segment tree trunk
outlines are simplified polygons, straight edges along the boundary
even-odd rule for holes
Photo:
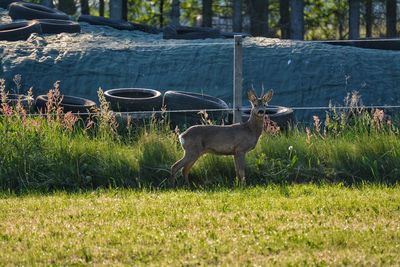
[[[104,14],[105,4],[104,0],[99,0],[99,15],[103,17],[104,17]]]
[[[160,0],[159,7],[160,16],[159,19],[160,28],[164,27],[163,26],[164,19],[163,15],[164,11],[164,0]]]
[[[202,17],[203,21],[202,23],[202,27],[212,27],[212,0],[202,0]]]
[[[349,38],[350,40],[359,39],[359,30],[360,20],[359,22],[360,16],[360,0],[349,0]]]
[[[122,0],[122,19],[126,21],[128,20],[128,0]]]
[[[122,10],[123,0],[110,0],[109,4],[110,10],[110,18],[115,19],[122,19]]]
[[[397,5],[396,0],[387,0],[386,3],[386,21],[387,37],[391,38],[397,36],[396,24],[397,22]]]
[[[268,36],[269,31],[268,24],[268,13],[269,1],[267,0],[250,0],[250,33],[254,36]]]
[[[366,13],[365,17],[366,25],[366,36],[367,38],[372,37],[372,25],[373,21],[372,4],[372,0],[366,0],[365,5]]]
[[[74,15],[76,12],[76,8],[74,0],[59,0],[58,7],[59,10],[64,12],[65,13],[69,15]]]
[[[290,28],[291,29],[290,33],[291,39],[298,40],[303,40],[304,38],[304,0],[291,0]]]
[[[290,14],[289,9],[290,1],[288,0],[280,0],[279,11],[280,9],[280,20],[279,25],[280,23],[281,37],[283,39],[289,39],[290,37]]]
[[[241,32],[242,30],[242,1],[240,0],[234,0],[233,5],[233,31],[236,32]]]
[[[88,0],[80,0],[81,10],[81,14],[89,15],[90,13],[89,4]]]
[[[339,39],[342,40],[344,39],[344,33],[343,35],[344,29],[344,25],[342,24],[344,24],[342,19],[339,19],[338,23],[339,25],[338,24]]]
[[[172,0],[172,3],[170,15],[170,24],[174,26],[179,26],[180,24],[180,0]]]

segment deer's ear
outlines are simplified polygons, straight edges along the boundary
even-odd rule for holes
[[[248,94],[248,98],[251,103],[256,103],[257,99],[257,97],[254,91],[255,90],[250,89],[247,94]]]
[[[273,94],[273,90],[272,89],[270,90],[265,94],[262,96],[262,100],[264,103],[268,103],[272,98]]]

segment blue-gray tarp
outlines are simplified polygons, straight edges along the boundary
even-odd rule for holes
[[[16,89],[11,80],[15,74],[21,74],[23,81],[22,92],[32,86],[36,95],[45,93],[55,81],[60,80],[63,93],[97,100],[97,88],[107,89],[125,87],[137,87],[157,89],[161,91],[174,90],[201,92],[222,98],[229,104],[232,104],[233,66],[233,40],[226,39],[190,40],[163,40],[161,34],[153,35],[135,31],[121,31],[110,28],[82,23],[82,34],[34,35],[27,41],[10,42],[0,41],[0,78],[6,78],[8,89]],[[328,44],[261,38],[246,38],[244,42],[243,55],[243,79],[244,90],[253,86],[260,92],[262,83],[266,89],[273,88],[276,94],[270,104],[293,107],[304,106],[327,106],[330,100],[335,104],[342,104],[347,93],[356,90],[361,94],[364,104],[387,105],[400,104],[400,52],[326,45]],[[308,119],[315,111],[295,113],[299,119]],[[0,22],[10,21],[6,10],[0,9]]]

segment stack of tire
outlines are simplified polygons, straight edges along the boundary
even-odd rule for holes
[[[30,111],[30,108],[35,105],[34,104],[35,102],[33,97],[25,95],[15,94],[8,94],[7,97],[7,104],[15,107],[19,101],[20,104],[25,110]]]
[[[142,121],[152,118],[154,111],[161,111],[162,108],[169,112],[169,121],[172,127],[179,126],[184,128],[193,125],[204,123],[203,118],[219,124],[222,123],[228,124],[232,123],[232,115],[227,104],[221,99],[207,95],[195,93],[176,91],[169,91],[165,92],[164,96],[157,90],[142,88],[118,88],[105,91],[104,95],[112,111],[117,118],[119,122],[125,124],[129,117],[132,122]],[[81,117],[85,118],[87,113],[93,112],[96,107],[96,103],[88,99],[73,96],[63,95],[60,104],[64,112],[70,112],[81,114]],[[33,105],[37,111],[43,113],[47,113],[47,104],[49,100],[47,95],[40,95],[35,100],[31,97],[23,95],[11,94],[8,97],[8,104],[15,106],[18,100],[26,110]],[[293,110],[289,108],[278,106],[267,106],[267,116],[281,128],[285,129],[290,123],[294,122]],[[251,107],[244,107],[242,118],[243,123],[250,118]],[[197,110],[206,110],[207,114],[202,117]]]
[[[96,108],[96,103],[91,100],[75,96],[63,95],[61,101],[59,105],[63,110],[64,113],[71,112],[75,114],[80,114],[80,116],[84,118],[87,117],[87,113],[94,112]],[[36,99],[35,104],[36,110],[42,113],[47,113],[47,105],[49,100],[47,95],[39,95]]]
[[[207,95],[195,93],[176,91],[166,91],[163,96],[159,91],[151,89],[141,88],[119,88],[105,91],[104,95],[106,99],[110,104],[110,108],[115,112],[118,117],[125,121],[129,115],[133,119],[147,119],[154,115],[154,111],[161,111],[162,108],[169,112],[169,121],[173,127],[177,126],[184,127],[200,124],[206,119],[215,122],[219,124],[223,122],[227,124],[232,123],[232,115],[227,104],[222,99]],[[294,119],[293,110],[289,108],[278,106],[267,106],[267,114],[272,121],[276,122],[279,127],[285,129]],[[243,122],[249,120],[251,107],[244,107],[242,118]],[[197,110],[206,110],[207,115],[202,117]]]
[[[211,96],[202,94],[176,91],[168,91],[164,93],[163,106],[168,110],[173,111],[186,110],[186,112],[174,112],[170,113],[170,120],[173,126],[179,125],[180,126],[187,126],[199,124],[203,123],[202,119],[209,120],[221,124],[221,122],[227,122],[229,111],[228,105],[221,99]],[[201,115],[197,110],[206,110],[206,114]]]
[[[118,89],[112,89],[105,92],[106,99],[110,104],[111,109],[116,112],[117,116],[126,119],[128,115],[133,119],[147,119],[153,116],[154,111],[161,111],[162,108],[169,111],[169,120],[172,126],[188,126],[201,123],[201,117],[196,110],[204,109],[229,109],[224,101],[214,97],[200,94],[175,91],[169,91],[165,92],[164,96],[157,90],[142,88],[120,88]],[[219,121],[227,117],[228,112],[226,111],[213,111],[208,113],[208,118],[212,120]],[[160,113],[156,115],[159,117]]]
[[[70,17],[66,14],[58,10],[41,5],[19,1],[15,2],[11,0],[0,0],[0,7],[7,7],[9,11],[9,15],[14,21],[17,20],[19,21],[0,25],[0,40],[12,41],[27,40],[32,33],[42,34],[57,34],[65,32],[68,33],[78,33],[81,31],[79,23],[70,20]]]
[[[122,30],[133,31],[135,30],[144,32],[152,34],[157,34],[161,32],[158,28],[144,24],[142,24],[134,23],[122,20],[116,19],[105,18],[100,16],[85,15],[81,15],[78,19],[79,22],[85,22],[94,25],[107,26],[115,29]]]
[[[31,112],[31,111],[35,112],[46,113],[49,100],[47,95],[39,95],[35,99],[31,96],[20,94],[7,94],[7,104],[14,107],[16,106],[19,101],[20,105],[27,111]],[[72,96],[67,95],[63,95],[59,105],[63,110],[64,113],[71,112],[77,114],[82,114],[84,118],[86,113],[93,112],[96,107],[96,103],[93,101],[88,99]]]
[[[160,111],[162,104],[162,96],[160,92],[156,90],[143,88],[118,88],[116,89],[111,89],[104,92],[104,95],[119,123],[125,124],[129,121],[141,121],[149,119],[153,116],[153,111]]]
[[[221,30],[217,28],[203,27],[198,27],[176,26],[166,26],[163,30],[163,39],[183,39],[187,40],[202,39],[228,38],[232,38],[236,35],[240,35],[243,37],[248,37],[251,35],[244,33],[225,32],[219,31]]]
[[[293,109],[281,106],[268,105],[266,108],[266,114],[270,120],[276,123],[280,128],[281,129],[285,130],[291,125],[294,123],[294,116]],[[242,120],[243,122],[247,121],[250,117],[251,113],[251,106],[246,106],[242,108]],[[233,117],[231,115],[229,121],[231,122]]]

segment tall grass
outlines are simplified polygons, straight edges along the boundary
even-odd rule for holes
[[[164,187],[169,176],[169,167],[184,154],[177,140],[177,134],[169,128],[167,123],[154,120],[139,128],[130,122],[118,125],[116,118],[109,111],[101,90],[99,90],[100,106],[95,115],[84,120],[70,113],[64,113],[59,105],[59,93],[57,86],[49,93],[50,103],[45,114],[41,116],[29,116],[21,105],[11,106],[7,102],[7,94],[4,88],[0,88],[2,98],[0,124],[0,189],[13,191],[36,190],[50,191],[58,189],[69,190],[77,190],[101,187]],[[384,114],[381,110],[365,111],[355,99],[345,110],[339,111],[332,109],[327,115],[324,124],[315,116],[314,124],[308,127],[295,127],[282,134],[275,128],[262,136],[256,148],[247,155],[247,180],[249,184],[287,183],[298,182],[342,182],[346,184],[367,182],[378,183],[398,183],[400,175],[400,143],[397,123]],[[196,163],[190,175],[191,180],[200,187],[231,186],[235,185],[233,159],[229,157],[206,155]]]

